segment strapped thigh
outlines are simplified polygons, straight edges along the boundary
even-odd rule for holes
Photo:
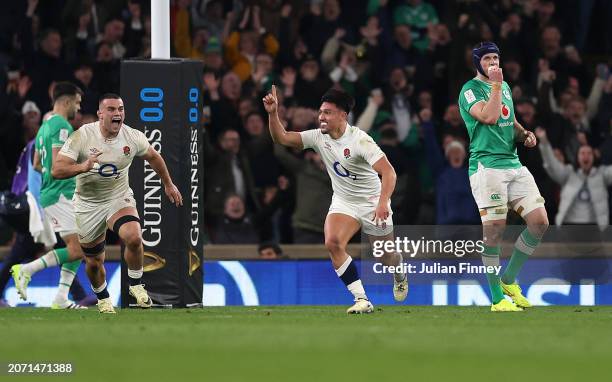
[[[544,207],[545,199],[539,194],[534,195],[529,195],[522,198],[517,202],[513,204],[513,208],[524,220],[525,216],[537,208]]]
[[[103,241],[92,247],[85,247],[81,245],[81,249],[83,250],[85,256],[90,257],[94,257],[104,252],[105,248],[105,241]]]
[[[119,235],[119,230],[122,225],[129,222],[134,221],[138,222],[140,225],[140,221],[138,217],[131,215],[125,215],[118,218],[113,225],[112,231]]]

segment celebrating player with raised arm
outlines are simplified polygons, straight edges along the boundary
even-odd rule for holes
[[[355,298],[355,304],[348,309],[346,313],[372,313],[373,307],[367,297],[354,262],[346,252],[347,243],[360,228],[369,236],[370,240],[393,240],[393,225],[391,215],[390,198],[395,186],[396,173],[384,154],[371,137],[357,127],[349,125],[347,121],[348,114],[354,105],[354,101],[350,95],[340,90],[330,89],[322,96],[318,119],[320,128],[301,132],[286,131],[279,119],[276,88],[273,84],[271,93],[262,99],[269,118],[269,129],[274,142],[287,146],[300,149],[313,149],[320,154],[332,181],[333,195],[324,228],[326,248],[330,251],[333,268]],[[399,301],[405,300],[408,290],[407,279],[405,273],[394,273],[394,298]],[[382,261],[385,265],[399,265],[403,260],[399,253],[392,252],[383,254]]]
[[[101,313],[115,313],[107,288],[104,265],[105,236],[107,227],[115,232],[125,243],[125,259],[128,266],[129,292],[136,300],[139,307],[151,308],[152,302],[141,282],[143,271],[143,249],[140,223],[132,190],[129,186],[128,175],[130,165],[135,157],[139,157],[149,162],[152,169],[161,177],[167,197],[177,206],[182,205],[182,196],[172,181],[164,160],[158,152],[151,146],[143,133],[124,124],[125,111],[122,99],[117,94],[105,94],[100,98],[98,114],[99,121],[84,125],[67,140],[60,151],[52,170],[54,178],[68,178],[77,175],[74,203],[79,240],[85,256],[87,274],[98,299],[98,308]]]
[[[483,235],[485,247],[482,257],[484,265],[499,265],[500,243],[505,226],[508,207],[516,211],[527,222],[527,227],[520,235],[515,244],[512,256],[502,276],[492,274],[486,274],[492,297],[492,311],[519,311],[531,306],[516,282],[516,277],[527,258],[534,252],[549,224],[543,199],[531,174],[520,162],[517,154],[515,142],[523,142],[526,147],[531,148],[536,145],[536,139],[533,133],[524,129],[515,117],[511,90],[508,84],[503,81],[503,72],[500,66],[500,51],[493,42],[483,42],[473,49],[473,61],[477,72],[476,77],[468,81],[463,87],[459,95],[460,112],[468,130],[470,141],[469,173],[472,192],[479,209],[483,225]],[[510,296],[514,303],[504,299],[504,294]]]

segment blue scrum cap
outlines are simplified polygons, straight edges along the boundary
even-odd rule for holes
[[[478,72],[488,78],[488,75],[484,71],[480,63],[480,61],[484,55],[491,53],[495,53],[500,55],[500,51],[496,44],[492,42],[480,42],[472,51],[473,62]]]

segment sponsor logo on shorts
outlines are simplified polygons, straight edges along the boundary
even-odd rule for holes
[[[492,195],[491,193],[490,199],[495,201],[499,201],[501,200],[501,196],[497,193],[493,193]]]

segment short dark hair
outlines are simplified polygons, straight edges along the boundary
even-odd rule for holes
[[[104,100],[109,99],[121,99],[121,98],[118,94],[114,93],[104,93],[99,99],[99,104],[103,102]]]
[[[270,248],[274,251],[277,256],[281,256],[283,254],[282,250],[278,244],[274,242],[268,241],[259,244],[258,249],[258,253],[259,253],[263,250]]]
[[[52,100],[54,104],[59,98],[66,96],[75,96],[78,94],[82,96],[84,94],[80,88],[76,85],[70,82],[64,81],[56,83],[53,89]]]
[[[353,97],[348,93],[342,90],[334,88],[330,88],[321,98],[321,103],[327,102],[335,104],[338,107],[343,110],[348,114],[351,111],[355,104]]]

